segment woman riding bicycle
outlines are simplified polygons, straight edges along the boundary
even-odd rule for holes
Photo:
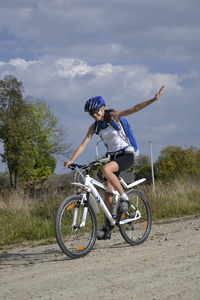
[[[102,137],[105,141],[107,145],[107,153],[111,155],[111,160],[103,167],[102,171],[106,181],[106,186],[112,189],[116,189],[119,193],[121,202],[120,207],[121,212],[127,212],[129,205],[129,199],[121,185],[118,178],[120,172],[125,170],[129,168],[133,165],[134,159],[134,153],[121,153],[123,149],[129,145],[118,132],[113,127],[109,122],[113,119],[118,124],[120,124],[119,119],[120,117],[124,117],[132,114],[141,110],[159,99],[164,89],[163,85],[160,90],[153,99],[140,103],[128,109],[124,110],[114,111],[116,110],[106,110],[105,108],[106,104],[101,96],[97,97],[91,98],[87,101],[84,108],[85,112],[89,112],[90,115],[95,121],[89,128],[86,136],[83,141],[76,150],[70,160],[64,162],[64,166],[67,168],[84,150],[95,132],[96,124],[99,124],[100,131]],[[97,235],[97,239],[105,239],[111,237],[111,230],[108,226],[106,216],[104,218],[104,225]],[[109,211],[112,213],[113,196],[114,195],[106,191],[105,194],[105,203]]]

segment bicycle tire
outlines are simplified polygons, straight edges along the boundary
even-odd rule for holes
[[[125,224],[119,225],[119,229],[121,234],[125,241],[131,245],[136,246],[142,244],[147,238],[148,237],[151,230],[152,218],[152,214],[150,205],[147,198],[146,197],[143,193],[138,190],[134,189],[127,191],[127,194],[131,203],[131,205],[127,213],[123,213],[121,216],[121,220],[132,218],[136,215],[136,210],[138,209],[141,214],[141,217],[134,221]]]
[[[95,243],[97,234],[97,220],[96,215],[91,205],[88,203],[88,211],[85,226],[82,227],[78,226],[82,223],[84,205],[81,201],[82,197],[81,195],[74,195],[65,199],[60,205],[57,211],[55,221],[55,233],[57,242],[62,251],[68,256],[72,258],[80,258],[86,256],[92,249]],[[72,226],[74,218],[74,214],[75,208],[78,208],[76,226]]]

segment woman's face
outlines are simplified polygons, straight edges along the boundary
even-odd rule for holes
[[[92,110],[89,112],[90,116],[94,119],[96,120],[94,121],[99,121],[101,120],[105,110],[105,106],[102,106],[100,109]]]

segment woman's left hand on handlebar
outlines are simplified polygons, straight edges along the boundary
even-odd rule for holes
[[[68,168],[68,166],[73,162],[69,161],[65,161],[64,163],[64,167],[67,168]]]

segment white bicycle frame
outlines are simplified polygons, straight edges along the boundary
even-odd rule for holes
[[[116,222],[115,217],[116,219],[117,209],[117,204],[119,199],[119,195],[118,191],[109,188],[103,184],[88,175],[83,176],[83,174],[79,171],[78,171],[81,175],[84,180],[84,184],[77,182],[72,182],[71,184],[75,185],[81,188],[82,199],[82,203],[83,202],[87,200],[87,192],[89,192],[99,204],[102,208],[107,218],[110,222],[111,226],[114,226]],[[95,187],[94,185],[95,185],[108,192],[112,193],[115,197],[114,201],[113,214],[110,213],[101,196],[98,191]],[[137,208],[133,207],[133,204],[132,206],[134,210],[135,208],[135,216],[132,218],[127,219],[119,221],[119,225],[120,225],[134,221],[141,218],[141,214]],[[131,184],[127,185],[124,180],[120,177],[120,182],[124,188],[129,189],[145,181],[146,179],[144,178],[131,183]],[[82,221],[80,225],[78,226],[82,227],[85,226],[88,209],[87,205],[84,208]],[[75,226],[77,218],[78,209],[78,207],[76,211],[76,208],[74,214],[73,225],[71,226]]]

